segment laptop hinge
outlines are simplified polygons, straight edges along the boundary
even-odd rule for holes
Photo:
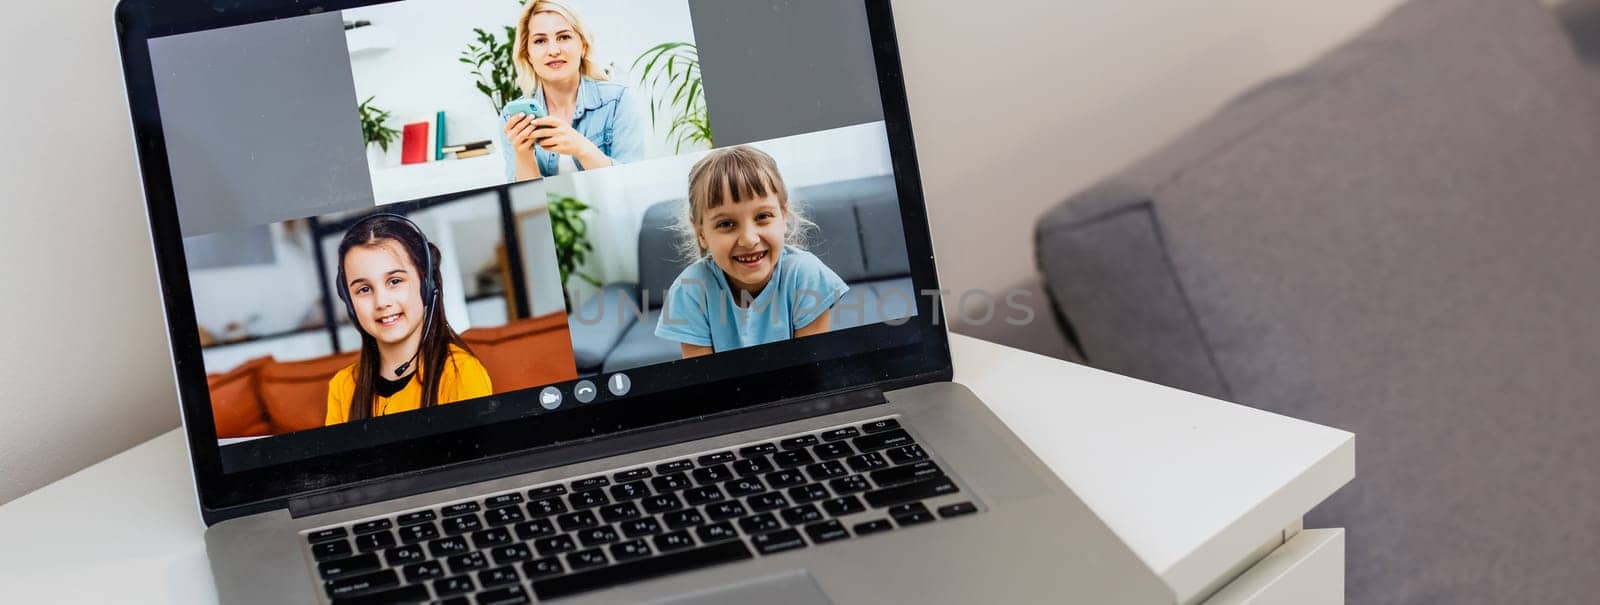
[[[878,387],[837,392],[822,396],[785,400],[721,414],[691,419],[657,427],[622,433],[579,444],[569,444],[383,478],[327,491],[289,498],[287,507],[292,517],[298,518],[443,489],[695,440],[886,403],[884,392]]]

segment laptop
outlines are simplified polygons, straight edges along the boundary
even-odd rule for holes
[[[121,0],[115,16],[182,414],[216,590],[226,603],[592,603],[1173,602],[1173,593],[967,389],[955,383],[890,2],[883,0],[326,0]]]

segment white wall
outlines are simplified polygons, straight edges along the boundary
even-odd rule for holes
[[[1182,0],[1038,2],[1031,0],[991,0],[975,15],[970,3],[947,0],[900,0],[896,5],[908,84],[945,282],[954,287],[1008,284],[1032,274],[1030,224],[1050,203],[1153,148],[1252,83],[1295,66],[1366,25],[1397,0],[1300,1],[1256,0]],[[177,407],[125,105],[109,0],[15,3],[0,24],[0,80],[9,83],[0,103],[11,145],[0,146],[0,185],[8,217],[0,222],[0,255],[7,259],[0,313],[13,319],[0,376],[0,503],[177,425]],[[982,93],[995,90],[1013,91],[1002,108]],[[1005,28],[985,29],[1003,15]],[[42,62],[40,48],[57,54]]]

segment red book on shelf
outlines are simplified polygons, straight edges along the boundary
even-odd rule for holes
[[[425,121],[405,125],[402,134],[402,164],[413,164],[427,162],[435,150],[430,140],[430,123]]]

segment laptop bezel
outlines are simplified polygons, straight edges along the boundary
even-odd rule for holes
[[[675,442],[671,427],[713,415],[733,414],[784,401],[803,406],[802,398],[865,388],[889,389],[951,379],[949,347],[941,310],[935,299],[918,295],[918,315],[904,325],[879,324],[761,347],[760,360],[789,366],[771,371],[759,367],[744,375],[612,403],[486,425],[236,473],[223,472],[150,61],[148,38],[384,3],[372,1],[329,1],[312,7],[292,0],[221,0],[213,4],[161,0],[120,0],[114,14],[180,403],[203,517],[208,525],[232,517],[285,506],[289,499],[395,476],[488,459],[583,447],[599,440],[648,431],[662,444]],[[939,290],[890,1],[864,0],[913,281],[919,292]],[[404,435],[404,425],[426,423],[428,412],[304,432],[330,441],[389,431]],[[675,362],[672,368],[714,376],[732,366],[730,360],[713,358]],[[911,343],[829,360],[829,351],[858,341]],[[477,405],[537,407],[535,390],[495,396]]]

